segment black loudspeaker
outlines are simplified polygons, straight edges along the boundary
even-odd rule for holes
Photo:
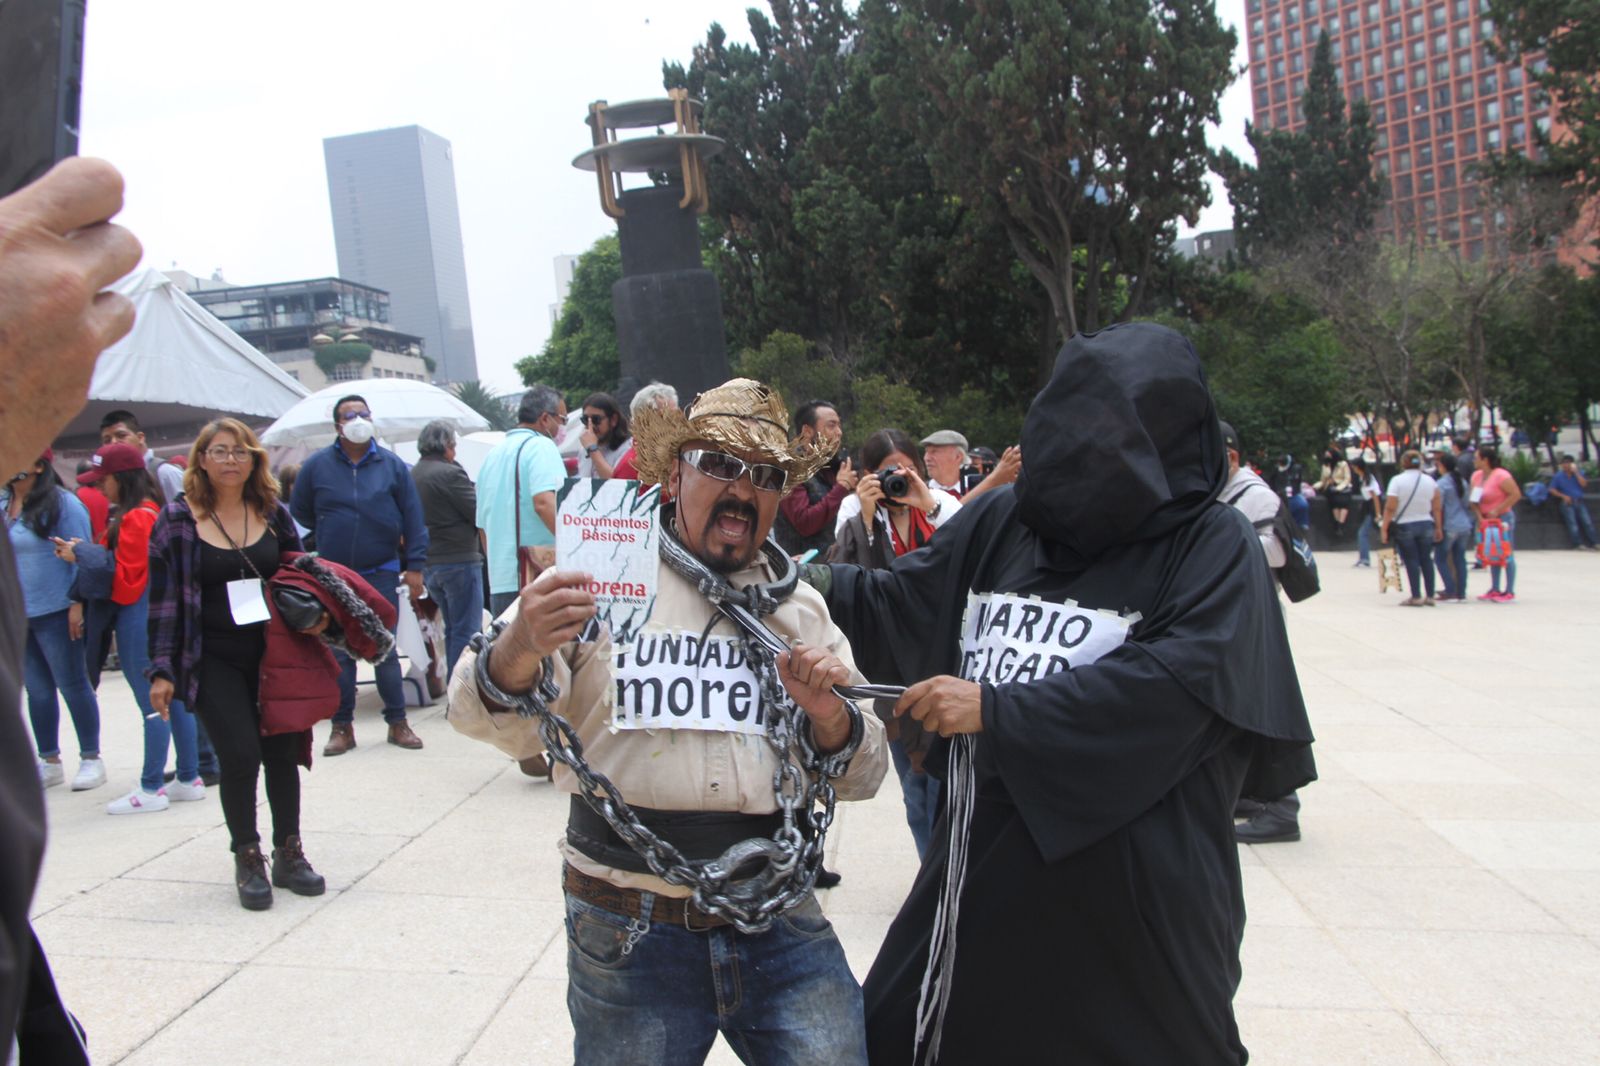
[[[613,286],[612,297],[620,360],[619,400],[653,380],[673,385],[684,407],[699,393],[723,383],[730,377],[718,284],[712,272],[696,265],[693,269],[625,276]]]

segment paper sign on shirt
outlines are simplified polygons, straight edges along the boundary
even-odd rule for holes
[[[265,599],[263,582],[259,578],[251,577],[229,581],[226,586],[232,618],[237,625],[249,625],[270,621],[271,614]]]
[[[629,644],[617,646],[612,663],[615,685],[612,724],[617,729],[674,729],[761,734],[766,731],[765,707],[760,697],[760,683],[749,663],[742,642],[736,638],[656,629],[641,633]]]
[[[634,480],[569,478],[557,496],[556,564],[559,569],[584,571],[592,575],[598,622],[609,626],[612,639],[618,646],[629,643],[651,617],[659,585],[659,486],[645,486]]]
[[[1089,665],[1125,642],[1138,615],[1122,616],[1113,612],[1082,607],[1075,602],[1055,603],[1013,594],[991,593],[969,593],[962,629],[961,678],[984,683],[1032,682],[1064,670]]]

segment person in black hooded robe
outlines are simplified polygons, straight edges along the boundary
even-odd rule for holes
[[[927,764],[945,778],[946,804],[934,843],[864,985],[870,1056],[873,1064],[991,1062],[1207,1066],[1247,1062],[1232,1011],[1245,916],[1232,813],[1246,778],[1310,764],[1287,757],[1312,739],[1269,569],[1250,524],[1217,498],[1228,473],[1217,417],[1195,350],[1181,335],[1151,324],[1127,324],[1069,340],[1025,420],[1020,480],[965,507],[925,548],[878,572],[840,565],[809,569],[869,678],[913,685],[895,708],[942,736]],[[1295,787],[1305,781],[1253,782],[1251,787]]]

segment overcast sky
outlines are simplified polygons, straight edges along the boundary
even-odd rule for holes
[[[746,4],[726,0],[614,0],[598,3],[439,3],[434,0],[279,0],[269,3],[96,0],[88,5],[81,151],[113,160],[128,180],[124,220],[143,240],[148,265],[206,276],[218,268],[233,283],[263,283],[332,275],[337,271],[322,151],[323,137],[416,123],[452,141],[480,375],[504,391],[518,386],[512,363],[544,345],[554,293],[554,256],[582,251],[614,226],[600,211],[593,176],[570,167],[571,158],[588,145],[587,103],[662,96],[661,61],[686,61],[712,21],[721,21],[732,39],[748,40]],[[1213,144],[1241,149],[1250,100],[1242,77],[1224,99],[1222,128],[1212,131]],[[1219,183],[1198,229],[1225,228],[1232,217]],[[1218,0],[1219,12],[1239,33],[1238,65],[1244,64],[1243,0]]]

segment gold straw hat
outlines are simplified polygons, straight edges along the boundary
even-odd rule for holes
[[[639,480],[647,484],[666,483],[682,446],[692,440],[707,440],[742,456],[758,456],[786,470],[785,491],[810,479],[834,455],[834,443],[820,437],[816,444],[788,438],[789,412],[781,396],[768,386],[750,379],[738,378],[698,395],[685,412],[648,406],[633,418],[632,427]]]

